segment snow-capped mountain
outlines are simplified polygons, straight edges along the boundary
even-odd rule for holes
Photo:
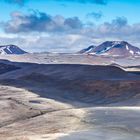
[[[90,54],[101,55],[117,56],[140,56],[140,49],[124,41],[107,41],[103,43],[98,46],[91,46],[87,48],[80,51],[80,53]]]
[[[23,54],[28,53],[18,47],[14,45],[2,45],[4,46],[0,46],[0,54]]]

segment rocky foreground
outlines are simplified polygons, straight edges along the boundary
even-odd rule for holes
[[[101,139],[110,140],[139,140],[140,136],[140,123],[139,119],[140,111],[140,74],[137,67],[127,67],[125,72],[125,67],[121,68],[113,65],[94,65],[72,64],[45,64],[13,62],[1,60],[0,66],[0,71],[3,70],[0,74],[0,140],[78,140],[82,139],[87,140],[103,140]],[[132,71],[132,68],[137,69],[137,73]],[[127,70],[131,69],[131,73]]]

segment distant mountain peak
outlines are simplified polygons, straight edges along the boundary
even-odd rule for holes
[[[81,52],[87,54],[103,55],[114,56],[140,56],[140,49],[132,45],[125,41],[106,41],[101,44],[97,46],[96,46],[89,50],[89,47],[80,51]]]
[[[7,54],[19,54],[17,55],[22,54],[28,53],[26,52],[18,47],[18,46],[10,44],[11,45],[4,45],[0,46],[0,54],[4,54],[2,55]]]

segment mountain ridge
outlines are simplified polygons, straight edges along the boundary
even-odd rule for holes
[[[85,54],[100,55],[116,56],[140,56],[140,50],[139,48],[132,45],[125,41],[106,41],[101,44],[97,46],[93,45],[92,45],[87,48],[80,51],[79,53]]]

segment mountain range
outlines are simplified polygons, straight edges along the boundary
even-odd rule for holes
[[[84,49],[78,52],[78,53],[82,54],[86,54],[102,56],[102,55],[109,56],[121,56],[125,57],[140,56],[140,48],[134,46],[125,41],[107,41],[97,46],[93,45],[92,45],[87,48]],[[15,45],[2,45],[4,46],[0,46],[0,54],[16,54],[18,55],[24,54],[28,53],[17,46]]]
[[[84,54],[99,55],[115,56],[140,56],[140,50],[139,48],[132,45],[125,41],[107,41],[97,46],[93,45],[89,46],[89,47],[84,49],[79,52],[80,54]]]

